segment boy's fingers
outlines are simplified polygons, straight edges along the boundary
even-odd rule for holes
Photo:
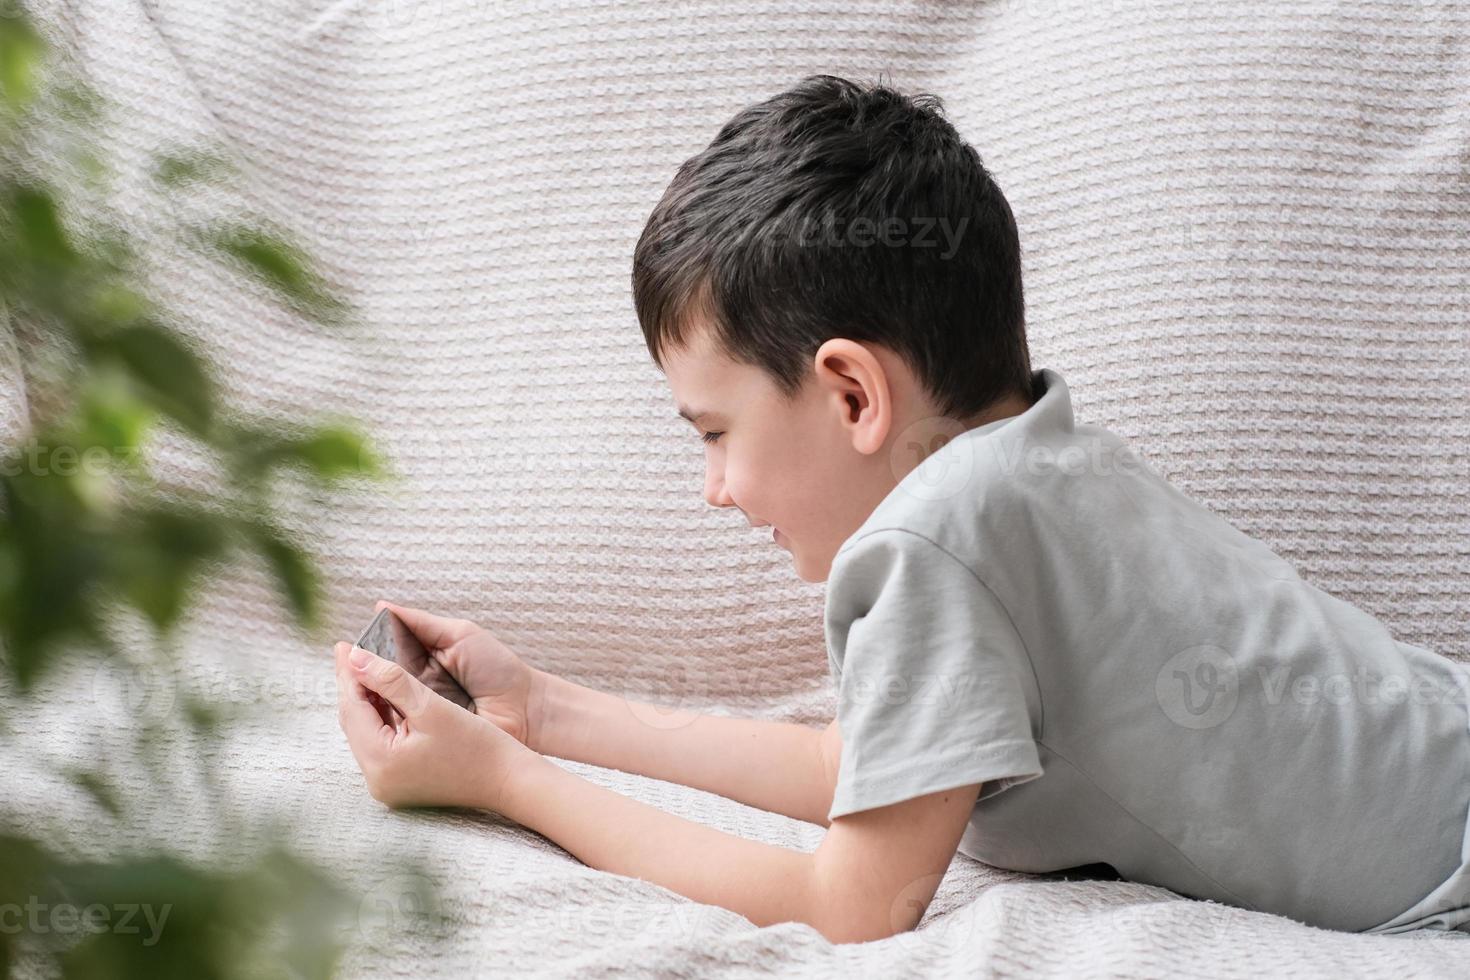
[[[339,642],[334,646],[335,660],[335,673],[338,685],[339,694],[345,697],[350,695],[356,698],[363,698],[364,694],[358,677],[349,660],[349,654],[352,648],[351,644],[344,642]]]
[[[346,657],[352,645],[345,642],[338,642],[334,647],[334,670],[340,697],[352,692],[356,683]]]
[[[364,651],[360,664],[352,661],[350,653],[348,659],[354,679],[364,687],[377,693],[408,720],[420,720],[430,704],[430,698],[437,696],[398,664]]]
[[[339,719],[342,729],[347,736],[350,745],[356,750],[359,744],[369,744],[366,740],[378,737],[378,732],[388,727],[383,721],[377,709],[364,698],[352,694],[344,695],[340,706]]]
[[[368,701],[366,689],[358,682],[347,659],[350,644],[338,643],[336,649],[337,668],[336,673],[339,695],[339,722],[355,755],[362,761],[359,752],[361,746],[369,744],[368,739],[378,737],[375,732],[387,727],[377,709]]]
[[[431,648],[445,648],[457,642],[475,631],[477,627],[472,622],[462,619],[442,617],[423,610],[399,605],[380,599],[376,609],[388,608],[400,618],[424,645]]]

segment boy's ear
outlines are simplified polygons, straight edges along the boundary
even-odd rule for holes
[[[813,363],[815,378],[824,398],[829,399],[843,426],[848,429],[855,449],[864,454],[873,454],[883,447],[893,423],[893,408],[890,380],[880,360],[864,344],[845,338],[834,338],[823,343],[814,356]]]

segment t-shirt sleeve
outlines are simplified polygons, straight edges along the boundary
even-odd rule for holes
[[[837,690],[837,721],[842,741],[839,771],[829,819],[972,783],[982,783],[981,799],[1043,774],[1035,738],[1039,731],[1040,706],[1029,656],[1004,606],[964,563],[927,538],[898,528],[869,532],[837,553],[829,577],[824,621],[829,659]]]

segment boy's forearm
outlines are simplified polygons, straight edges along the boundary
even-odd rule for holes
[[[833,793],[821,752],[821,730],[802,725],[745,718],[730,718],[650,705],[598,691],[538,671],[540,724],[534,748],[543,754],[636,773],[709,791],[755,807],[826,826]]]
[[[589,867],[647,880],[701,903],[717,905],[735,911],[759,926],[791,921],[805,922],[822,932],[821,916],[829,904],[821,900],[813,855],[735,836],[673,815],[592,783],[537,755],[531,755],[509,776],[499,812],[557,843]]]

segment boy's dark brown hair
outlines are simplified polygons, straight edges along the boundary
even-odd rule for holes
[[[635,306],[650,354],[661,368],[664,351],[683,347],[700,322],[710,325],[718,349],[734,360],[761,367],[788,399],[800,389],[817,348],[832,337],[880,343],[904,358],[945,416],[969,419],[1011,393],[1032,397],[1018,234],[1011,208],[976,152],[944,117],[942,101],[933,95],[905,96],[884,84],[863,85],[831,75],[811,75],[780,94],[746,107],[725,124],[708,147],[682,164],[649,218],[635,250],[631,283]]]

